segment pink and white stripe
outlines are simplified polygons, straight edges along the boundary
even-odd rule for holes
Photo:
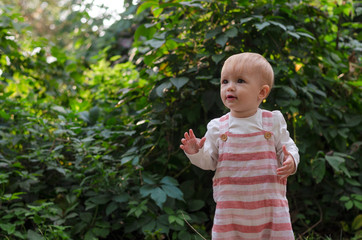
[[[265,132],[270,131],[273,125],[273,113],[266,111],[262,111],[263,123],[263,129],[257,132],[245,134],[234,134],[229,132],[229,116],[228,114],[220,118],[220,135],[227,134],[227,141],[219,141],[219,158],[213,182],[214,194],[214,198],[216,202],[216,210],[215,214],[212,238],[214,240],[221,240],[246,239],[250,240],[259,239],[290,240],[294,238],[290,220],[288,204],[286,197],[286,181],[279,178],[276,174],[276,170],[278,165],[273,137],[269,138],[265,138]]]

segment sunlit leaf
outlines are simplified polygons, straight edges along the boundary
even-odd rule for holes
[[[243,24],[250,21],[254,19],[253,17],[247,17],[249,18],[244,18],[240,20],[240,24]]]
[[[278,22],[272,21],[268,21],[269,23],[279,27],[285,31],[288,29],[282,24]]]
[[[177,89],[178,90],[184,86],[189,80],[189,78],[185,77],[182,77],[178,78],[171,78],[170,80],[171,82]]]
[[[256,28],[260,31],[264,29],[266,27],[270,25],[270,23],[268,22],[262,22],[264,23],[259,23],[255,24]]]
[[[351,226],[353,231],[354,231],[358,230],[362,228],[362,214],[360,214],[356,216],[353,221]]]
[[[137,10],[136,14],[139,14],[145,10],[149,8],[154,6],[158,6],[158,2],[157,1],[153,1],[147,0],[149,1],[146,1],[139,6]]]
[[[301,36],[297,34],[297,33],[289,31],[287,31],[287,35],[288,34],[297,39],[301,38],[299,37]]]
[[[152,39],[147,41],[144,43],[148,44],[155,49],[157,49],[161,47],[165,42],[165,40]]]
[[[163,83],[156,88],[156,92],[159,97],[162,97],[167,90],[172,86],[172,83],[170,82],[165,82]]]

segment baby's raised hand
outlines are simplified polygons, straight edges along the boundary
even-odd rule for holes
[[[181,143],[180,148],[186,152],[188,154],[193,154],[198,153],[199,149],[201,149],[203,146],[205,142],[206,138],[204,137],[201,139],[196,138],[194,134],[192,128],[191,130],[190,128],[189,133],[185,132],[184,136],[185,137],[181,139]]]
[[[280,177],[281,175],[281,179],[285,179],[289,176],[293,174],[295,172],[296,168],[294,160],[292,156],[287,150],[284,144],[283,147],[283,154],[284,152],[283,166],[277,169],[277,173]]]

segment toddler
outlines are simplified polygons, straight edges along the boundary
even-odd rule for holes
[[[253,53],[241,53],[229,57],[225,62],[221,72],[221,82],[220,93],[223,104],[230,110],[227,114],[219,118],[214,119],[209,122],[205,136],[200,139],[196,138],[192,130],[185,133],[180,146],[192,163],[204,170],[214,170],[213,191],[216,209],[212,231],[212,240],[218,240],[260,239],[289,240],[294,239],[289,212],[288,202],[286,196],[286,180],[288,176],[295,173],[299,160],[298,149],[289,135],[284,117],[279,111],[267,111],[259,108],[260,104],[268,95],[273,85],[274,79],[273,69],[266,59],[259,54]]]

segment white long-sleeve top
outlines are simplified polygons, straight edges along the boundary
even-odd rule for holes
[[[204,146],[197,154],[186,154],[189,159],[190,159],[191,163],[205,170],[216,170],[218,158],[218,138],[220,137],[219,130],[219,123],[220,125],[219,117],[210,121],[207,126],[207,131],[205,135],[206,139]],[[273,127],[271,131],[273,132],[277,157],[279,162],[283,162],[284,156],[282,146],[285,145],[287,150],[292,156],[295,162],[295,166],[297,167],[299,163],[299,155],[297,146],[291,138],[287,128],[286,122],[281,112],[279,111],[273,111]],[[262,117],[262,110],[260,108],[253,116],[245,118],[238,118],[229,116],[229,132],[236,134],[245,134],[257,132],[263,130]]]

